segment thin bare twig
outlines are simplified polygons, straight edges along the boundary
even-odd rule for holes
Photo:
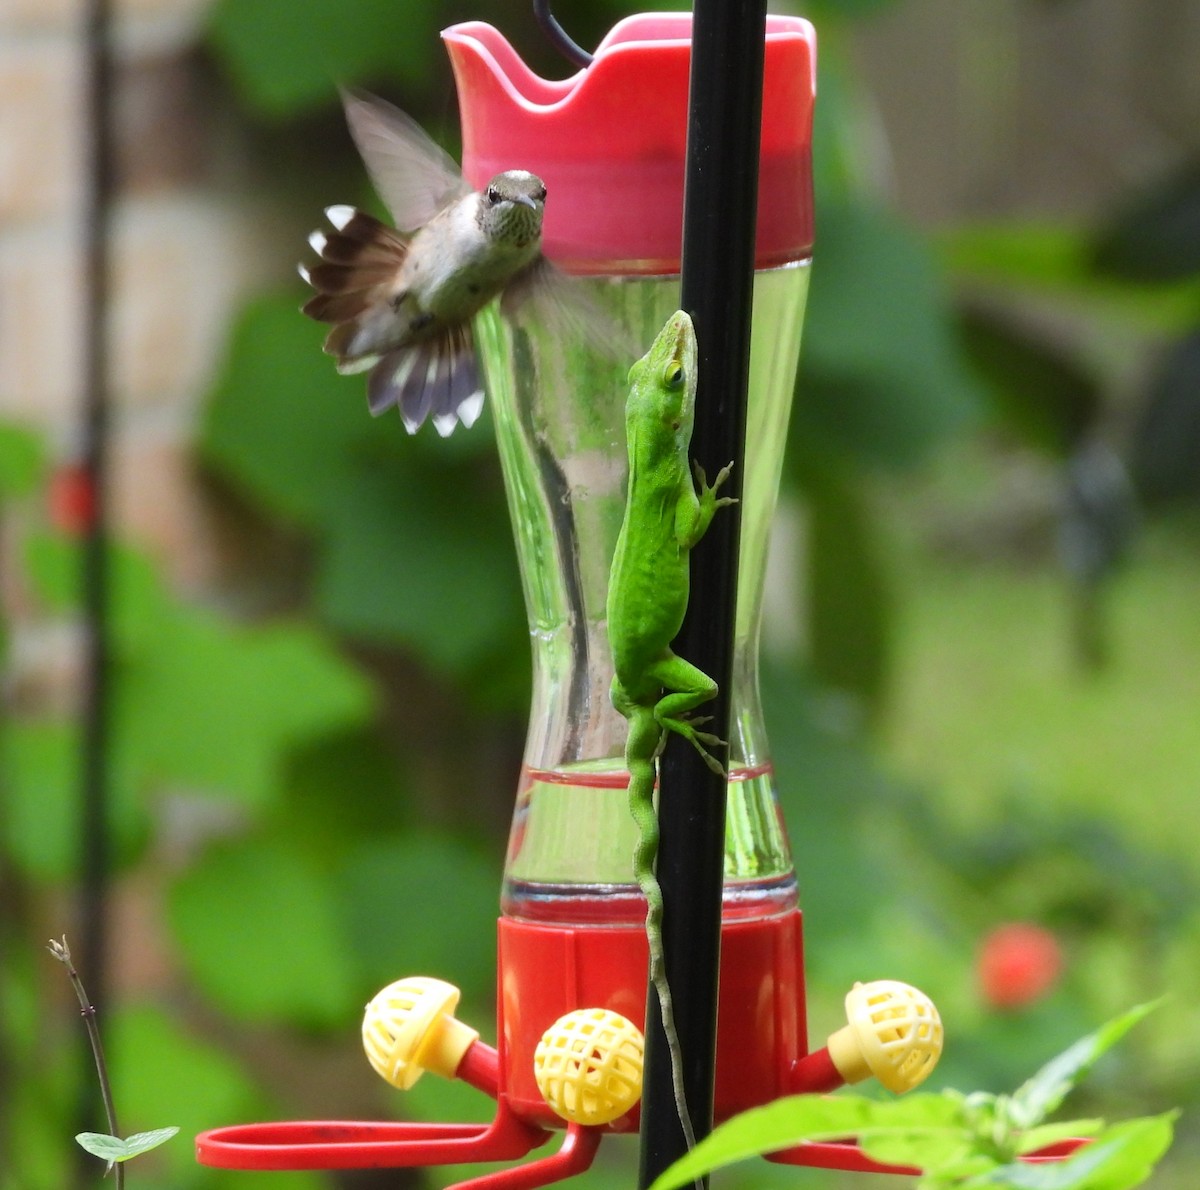
[[[52,955],[64,965],[73,988],[79,1001],[95,1063],[110,1135],[120,1137],[108,1072],[96,1018],[96,1009],[89,999],[78,972],[73,963],[65,935],[60,941],[51,939],[47,945]],[[112,1163],[117,1190],[124,1190],[124,1171],[123,1162]]]

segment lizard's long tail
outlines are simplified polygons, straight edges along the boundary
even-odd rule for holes
[[[634,872],[647,903],[646,932],[649,948],[649,975],[659,1000],[661,1020],[670,1055],[676,1109],[689,1150],[695,1147],[695,1137],[684,1089],[682,1055],[674,1020],[673,1002],[666,974],[662,937],[663,900],[660,886],[654,872],[659,840],[659,826],[653,802],[655,767],[654,758],[627,758],[627,765],[630,774],[628,792],[630,810],[639,831],[639,839],[634,854]]]

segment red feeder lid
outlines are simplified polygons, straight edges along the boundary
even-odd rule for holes
[[[690,55],[690,13],[638,14],[619,22],[601,43],[589,67],[558,83],[533,74],[498,30],[483,22],[458,23],[443,32],[457,82],[462,125],[464,174],[476,188],[506,169],[528,169],[544,179],[548,193],[542,244],[548,257],[572,273],[665,274],[680,271]],[[767,17],[757,235],[756,268],[768,268],[810,256],[813,238],[811,134],[815,79],[815,34],[809,22],[792,16]]]

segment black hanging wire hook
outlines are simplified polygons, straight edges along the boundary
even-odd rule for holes
[[[593,60],[593,56],[579,46],[565,31],[550,10],[550,0],[533,0],[534,14],[540,26],[553,45],[575,66],[585,69]]]

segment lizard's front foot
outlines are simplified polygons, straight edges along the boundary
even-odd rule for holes
[[[711,501],[714,509],[737,503],[737,498],[728,496],[716,498],[716,492],[728,480],[734,465],[732,461],[722,468],[711,485],[707,483],[706,473],[698,461],[693,459],[692,463],[694,475],[703,501]]]

